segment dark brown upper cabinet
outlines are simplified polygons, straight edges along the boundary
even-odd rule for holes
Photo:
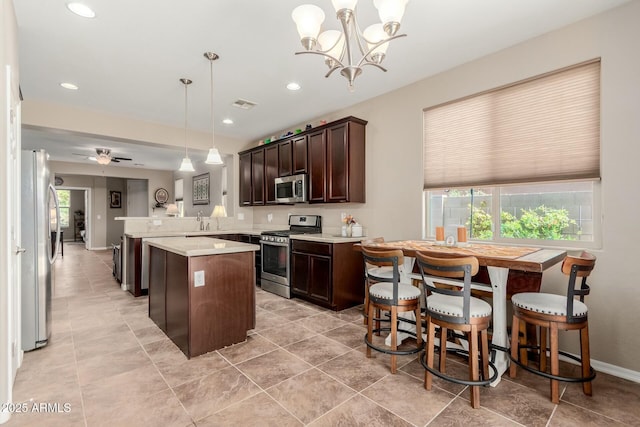
[[[308,191],[310,203],[366,202],[365,167],[365,135],[366,121],[353,117],[347,117],[264,146],[257,147],[240,153],[240,205],[261,205],[275,203],[275,178],[303,173],[308,174]]]

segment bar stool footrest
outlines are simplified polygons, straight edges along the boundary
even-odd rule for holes
[[[426,353],[425,351],[419,358],[421,365],[432,374],[444,380],[458,384],[469,386],[488,386],[497,379],[498,375],[497,369],[492,361],[488,361],[488,365],[492,373],[489,378],[475,381],[462,379],[453,377],[442,373],[437,369],[429,367],[425,361]],[[461,349],[449,349],[448,347],[447,352],[454,353],[468,358],[469,356],[468,351]],[[440,348],[437,345],[436,348]]]
[[[422,351],[422,347],[418,347],[405,350],[393,350],[386,346],[382,347],[374,344],[368,341],[368,334],[364,334],[364,341],[367,346],[377,351],[385,354],[396,355],[408,355],[417,353]],[[379,332],[391,332],[391,328],[379,328],[371,330],[375,334]],[[402,332],[407,334],[415,338],[416,336],[415,332],[410,331],[401,329],[397,329],[398,332]]]
[[[590,382],[596,377],[596,372],[590,365],[590,373],[588,377],[570,377],[551,374],[529,366],[522,363],[519,359],[513,358],[509,351],[508,353],[510,360],[529,372],[550,379],[565,382],[577,383]],[[581,363],[581,359],[575,355],[559,350],[558,353],[563,356],[571,359],[577,362]],[[518,350],[518,354],[520,354],[520,349],[540,350],[540,346],[526,345],[519,345]]]

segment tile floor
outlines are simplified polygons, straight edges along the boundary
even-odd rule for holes
[[[147,297],[135,298],[119,289],[111,274],[111,253],[107,251],[90,252],[77,245],[67,245],[64,258],[57,261],[55,268],[56,283],[52,313],[53,338],[47,347],[26,354],[15,384],[14,401],[27,403],[30,409],[34,403],[49,403],[49,412],[32,412],[14,415],[7,425],[60,426],[241,426],[250,425],[297,426],[302,425],[327,426],[342,425],[405,426],[484,425],[567,426],[640,425],[640,385],[600,373],[594,382],[594,397],[583,396],[580,385],[563,386],[561,404],[555,405],[548,400],[548,382],[521,370],[517,381],[504,376],[498,387],[481,389],[481,409],[470,408],[467,388],[437,380],[431,392],[422,387],[423,369],[414,355],[402,357],[398,374],[390,375],[387,355],[366,360],[363,339],[365,331],[359,309],[351,309],[335,313],[295,300],[286,300],[257,289],[257,326],[246,342],[188,360],[147,317]],[[449,367],[464,371],[465,366],[454,362]]]

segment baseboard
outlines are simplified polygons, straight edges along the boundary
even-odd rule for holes
[[[109,247],[93,247],[88,250],[107,250],[112,248]]]
[[[607,363],[592,359],[591,359],[590,363],[593,368],[598,372],[604,373],[621,378],[638,383],[640,383],[640,372],[628,369]],[[580,364],[577,362],[567,357],[560,355],[560,359],[569,363],[576,364]],[[573,356],[579,357],[579,355],[575,355]]]

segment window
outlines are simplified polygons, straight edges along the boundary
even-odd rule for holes
[[[60,228],[68,228],[70,225],[70,190],[56,190],[59,201],[60,215]]]
[[[541,243],[568,246],[593,247],[599,245],[598,222],[600,163],[600,88],[600,61],[596,60],[424,110],[424,145],[425,237],[434,237],[436,226],[444,225],[446,234],[455,235],[453,227],[465,225],[471,240],[522,243]]]
[[[466,226],[470,240],[506,243],[543,243],[550,246],[562,246],[597,247],[599,242],[596,220],[599,216],[593,207],[598,205],[599,184],[595,181],[572,181],[561,183],[551,183],[425,191],[425,204],[428,208],[426,222],[427,237],[435,236],[435,227],[444,224],[446,235],[456,235],[456,228],[460,225]]]

